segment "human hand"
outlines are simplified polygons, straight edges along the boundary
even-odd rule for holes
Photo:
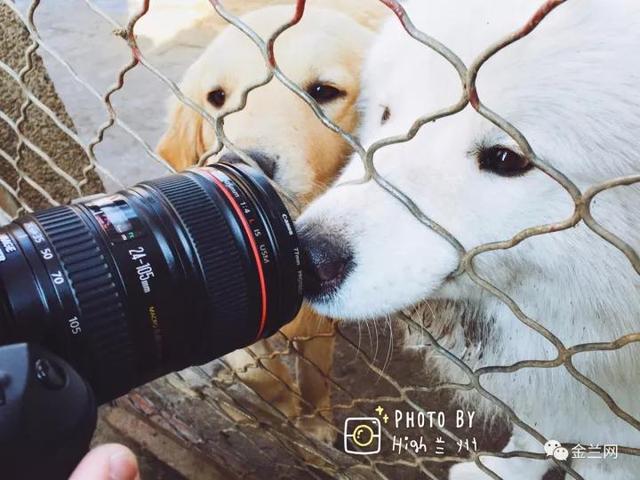
[[[140,475],[137,460],[133,453],[127,448],[118,444],[106,444],[95,448],[86,455],[72,474],[69,480],[140,480]]]

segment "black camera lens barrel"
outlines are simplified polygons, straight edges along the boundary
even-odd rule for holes
[[[218,164],[140,184],[118,193],[27,215],[0,230],[0,345],[25,341],[41,343],[71,363],[90,382],[100,402],[108,401],[153,378],[192,365],[201,364],[270,335],[296,316],[302,301],[302,281],[299,246],[291,217],[269,181],[257,171],[242,165]]]

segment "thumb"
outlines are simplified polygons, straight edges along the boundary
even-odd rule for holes
[[[115,444],[105,444],[94,449],[87,454],[72,474],[69,480],[140,480],[137,460],[133,453],[127,448],[121,445]]]

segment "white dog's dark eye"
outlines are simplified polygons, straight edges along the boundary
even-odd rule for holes
[[[325,104],[335,100],[346,95],[347,93],[331,85],[318,83],[314,83],[306,89],[307,93],[319,104]]]
[[[219,88],[209,92],[207,95],[207,101],[212,105],[217,108],[221,108],[224,104],[226,100],[226,93],[223,89]]]
[[[533,166],[526,157],[515,152],[507,148],[499,146],[488,147],[481,149],[478,153],[478,160],[479,168],[483,170],[487,170],[502,176],[517,176],[523,174],[532,168]]]
[[[390,119],[391,113],[389,107],[385,106],[381,118],[381,125],[383,125]]]

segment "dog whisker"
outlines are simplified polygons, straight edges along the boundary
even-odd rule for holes
[[[358,339],[354,360],[357,358],[359,351],[360,353],[361,341],[361,323],[363,322],[357,322],[358,330]]]
[[[385,315],[385,323],[389,329],[389,339],[387,352],[384,364],[378,379],[378,382],[391,362],[393,350],[393,346],[394,340],[392,322],[390,315]]]
[[[364,322],[364,323],[367,329],[369,341],[369,353],[370,355],[373,350],[373,337],[371,331],[370,326],[368,321]]]
[[[372,361],[372,363],[375,363],[378,354],[379,348],[379,335],[377,327],[377,320],[373,320],[373,324],[375,336],[375,349]]]

